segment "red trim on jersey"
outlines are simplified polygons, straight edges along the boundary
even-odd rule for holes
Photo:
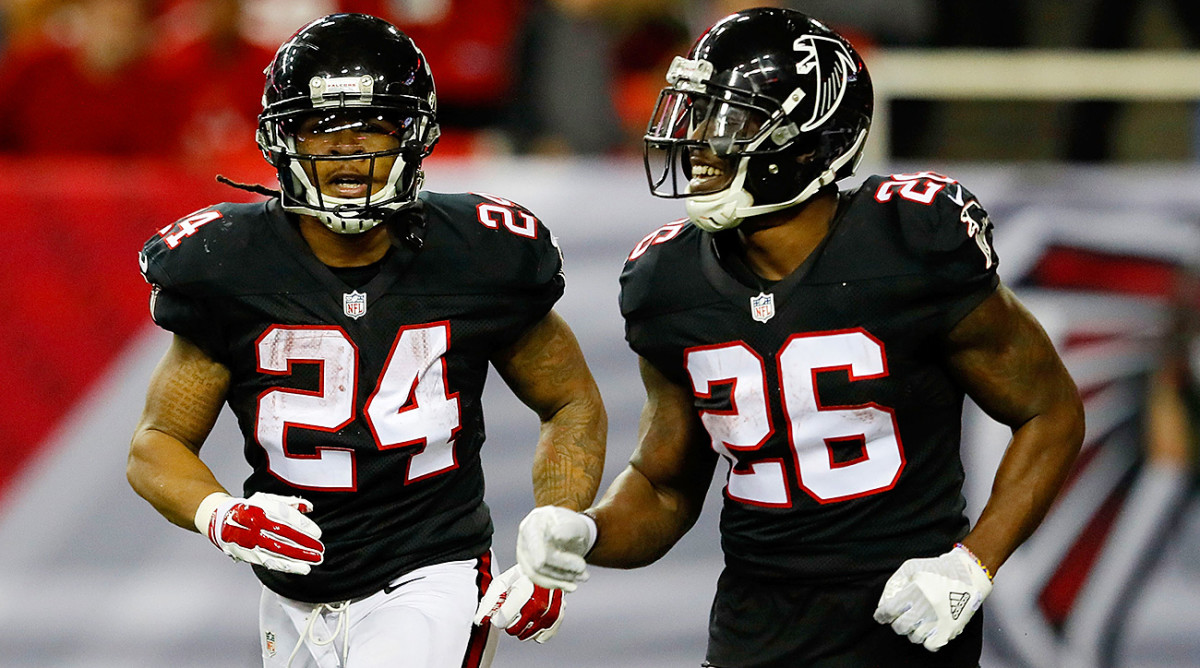
[[[755,453],[767,444],[776,432],[772,415],[766,364],[761,355],[743,340],[732,342],[689,347],[684,350],[684,367],[690,377],[693,396],[698,399],[713,400],[715,387],[729,387],[728,401],[731,407],[727,409],[703,409],[697,411],[697,415],[702,421],[705,414],[721,416],[737,416],[741,413],[736,401],[737,391],[737,377],[706,379],[708,393],[702,393],[696,386],[696,379],[690,369],[690,358],[693,353],[714,350],[741,348],[747,351],[757,360],[762,379],[760,394],[763,400],[767,418],[767,432],[757,443],[750,445],[734,445],[724,440],[720,441],[731,455],[729,475],[722,494],[742,504],[768,508],[791,508],[793,503],[786,465],[782,458],[759,459],[744,462],[737,453]],[[757,474],[756,465],[779,463],[786,500],[780,504],[754,500],[734,494],[730,489],[736,476],[753,476]],[[713,451],[721,454],[714,446]]]
[[[866,449],[866,437],[862,434],[823,439],[829,455],[830,469],[844,468],[869,459]],[[841,446],[842,453],[855,451],[854,456],[838,460],[835,456],[835,450],[836,446]]]
[[[473,626],[471,632],[463,662],[461,668],[480,668],[491,633],[491,625],[490,621],[477,626]],[[491,562],[492,556],[490,550],[479,557],[476,564],[477,576],[478,599],[481,600],[492,580]]]
[[[406,466],[405,485],[455,470],[459,468],[457,439],[462,427],[462,409],[458,392],[450,392],[448,366],[446,358],[450,351],[452,339],[450,320],[441,320],[429,323],[406,325],[399,328],[385,362],[376,387],[369,396],[363,410],[363,415],[376,446],[381,451],[418,445],[421,447],[412,453]],[[452,429],[448,442],[451,447],[452,465],[415,477],[411,477],[411,458],[423,453],[429,445],[429,439],[425,436],[405,441],[385,444],[382,439],[371,415],[371,406],[383,388],[383,380],[386,376],[405,333],[409,331],[439,329],[443,329],[445,336],[445,351],[435,362],[441,366],[442,387],[443,395],[447,402],[453,401],[458,407],[457,426]],[[400,414],[420,408],[416,394],[416,390],[422,379],[420,374],[414,377],[404,404],[395,411]]]
[[[520,205],[507,199],[483,193],[470,193],[493,202],[493,204],[481,203],[476,205],[478,221],[486,227],[495,230],[502,226],[515,235],[531,239],[538,239],[538,219],[530,212]],[[516,225],[516,219],[518,215],[524,224]],[[492,215],[499,214],[499,220]]]
[[[663,226],[657,229],[644,237],[633,249],[628,257],[628,261],[632,261],[637,259],[643,255],[652,245],[658,245],[669,241],[677,236],[684,228],[688,220],[682,219]]]
[[[706,414],[721,416],[737,416],[741,413],[736,401],[737,387],[737,377],[707,379],[708,393],[702,393],[697,389],[689,367],[689,358],[691,353],[740,347],[748,352],[758,360],[762,379],[761,395],[765,403],[768,430],[765,436],[756,443],[749,445],[735,445],[722,441],[723,445],[732,452],[751,452],[761,449],[776,432],[770,408],[770,399],[766,363],[762,356],[748,344],[741,340],[724,343],[689,347],[684,350],[684,366],[692,380],[692,391],[695,398],[714,401],[714,389],[727,385],[730,409],[703,409],[696,412],[701,419]]]
[[[793,507],[792,489],[788,482],[788,473],[784,458],[772,458],[768,459],[759,459],[745,463],[734,461],[731,466],[727,483],[723,490],[725,496],[742,504],[765,508],[789,508]],[[765,464],[779,464],[786,500],[781,503],[771,503],[764,501],[759,501],[739,496],[730,491],[730,487],[733,483],[734,476],[754,476],[760,472],[755,468]]]
[[[223,217],[222,211],[211,209],[205,209],[196,212],[182,219],[176,221],[160,229],[158,233],[163,239],[168,249],[174,249],[178,247],[184,238],[192,236],[203,226]]]
[[[271,476],[293,488],[318,491],[338,491],[357,492],[357,461],[353,448],[314,446],[312,454],[299,454],[291,452],[288,445],[289,434],[293,428],[333,434],[338,432],[355,421],[356,417],[358,382],[355,371],[352,377],[350,416],[332,428],[285,420],[282,427],[281,445],[284,458],[296,460],[323,460],[325,452],[341,451],[350,453],[351,483],[346,487],[302,485],[283,476],[273,468],[268,448],[261,443],[258,431],[261,420],[262,405],[265,398],[273,393],[325,398],[328,390],[325,386],[325,369],[327,360],[314,357],[299,356],[286,358],[286,367],[283,371],[264,368],[260,348],[263,341],[273,332],[278,330],[297,331],[319,331],[338,332],[353,350],[356,369],[359,356],[359,348],[342,327],[334,325],[291,325],[271,324],[256,339],[254,345],[257,372],[269,376],[287,377],[292,375],[297,364],[317,364],[318,389],[312,390],[273,386],[262,391],[256,396],[254,414],[254,442],[263,452],[267,470]]]

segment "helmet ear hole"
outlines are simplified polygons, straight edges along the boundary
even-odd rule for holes
[[[808,184],[812,154],[800,157],[788,152],[755,156],[748,159],[746,184],[745,189],[752,194],[756,202],[774,202],[790,200]]]

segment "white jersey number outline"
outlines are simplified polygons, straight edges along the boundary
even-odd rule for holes
[[[776,355],[783,413],[787,420],[788,441],[795,466],[798,487],[819,503],[832,503],[886,491],[893,487],[906,463],[893,409],[873,403],[855,406],[823,406],[816,390],[817,373],[844,370],[851,382],[888,376],[884,345],[860,327],[852,330],[792,335]],[[732,463],[725,492],[733,499],[746,504],[771,507],[790,507],[792,503],[784,461],[780,458],[749,459],[748,455],[761,448],[775,431],[771,421],[764,360],[742,342],[686,350],[685,363],[697,398],[710,398],[714,385],[731,385],[729,411],[701,410],[700,418],[710,436],[713,449]],[[846,441],[861,442],[862,456],[843,462],[835,462],[831,445]]]
[[[273,388],[259,394],[255,437],[266,453],[270,473],[296,488],[352,492],[357,486],[355,456],[350,449],[317,446],[313,455],[290,454],[286,443],[289,427],[336,433],[356,418],[358,350],[344,330],[335,326],[294,327],[274,325],[261,335],[256,345],[259,372],[276,375],[290,375],[294,363],[317,363],[320,367],[320,387],[315,391]],[[461,422],[457,394],[447,393],[444,356],[449,346],[449,322],[444,322],[401,328],[376,387],[363,409],[377,446],[381,450],[419,444],[423,447],[410,458],[406,484],[457,468],[453,444]]]

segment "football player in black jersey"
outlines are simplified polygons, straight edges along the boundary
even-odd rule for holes
[[[871,121],[872,89],[865,65],[848,42],[819,22],[787,9],[755,9],[733,14],[714,24],[670,69],[645,139],[647,175],[655,194],[685,198],[689,220],[664,225],[635,245],[623,271],[621,301],[629,344],[638,353],[647,397],[633,459],[596,506],[581,513],[554,507],[537,508],[520,524],[518,562],[535,583],[572,589],[586,574],[585,564],[632,568],[658,560],[695,523],[718,459],[729,463],[720,530],[725,563],[711,612],[706,666],[729,668],[977,666],[981,653],[982,617],[977,611],[996,571],[1038,524],[1058,491],[1081,445],[1085,421],[1077,389],[1040,325],[999,281],[989,218],[975,196],[954,179],[929,172],[872,177],[856,189],[841,193],[835,184],[855,169]],[[960,433],[964,395],[1013,432],[987,504],[973,528],[964,514]]]
[[[280,192],[243,186],[270,195],[266,202],[210,206],[165,227],[148,241],[140,257],[156,324],[174,333],[174,341],[152,376],[144,413],[132,442],[127,475],[134,489],[175,525],[198,530],[231,558],[251,563],[264,587],[260,609],[263,666],[453,667],[489,665],[495,626],[544,643],[561,621],[562,592],[533,585],[515,566],[495,580],[504,604],[492,604],[472,623],[493,575],[490,552],[492,530],[480,461],[484,432],[481,398],[490,363],[542,423],[533,463],[535,502],[583,509],[594,500],[603,464],[606,418],[599,393],[571,330],[551,308],[563,291],[561,255],[549,230],[526,208],[497,196],[421,192],[421,163],[438,141],[435,89],[429,65],[412,40],[387,22],[364,14],[336,14],[315,20],[282,45],[269,68],[256,140],[278,174]],[[225,402],[238,419],[251,472],[239,494],[227,492],[197,455]]]

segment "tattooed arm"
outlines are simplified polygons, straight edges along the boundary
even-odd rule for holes
[[[193,519],[200,501],[210,494],[225,491],[197,454],[218,417],[230,382],[230,371],[183,337],[175,336],[170,347],[156,368],[150,382],[143,414],[132,439],[127,466],[127,478],[133,489],[170,521],[179,526],[194,530]]]
[[[577,510],[585,509],[595,497],[603,470],[607,429],[607,416],[597,387],[572,331],[558,314],[552,311],[516,342],[497,356],[492,362],[517,397],[537,413],[542,424],[533,466],[533,485],[536,506],[555,505]]]
[[[599,392],[574,335],[562,318],[552,311],[513,344],[493,358],[492,363],[517,397],[538,414],[542,426],[533,464],[534,514],[543,511],[570,513],[586,508],[595,497],[603,470],[608,421]],[[549,641],[562,622],[563,592],[535,584],[520,565],[514,565],[492,581],[480,602],[474,620],[476,624],[498,627],[522,640]]]

